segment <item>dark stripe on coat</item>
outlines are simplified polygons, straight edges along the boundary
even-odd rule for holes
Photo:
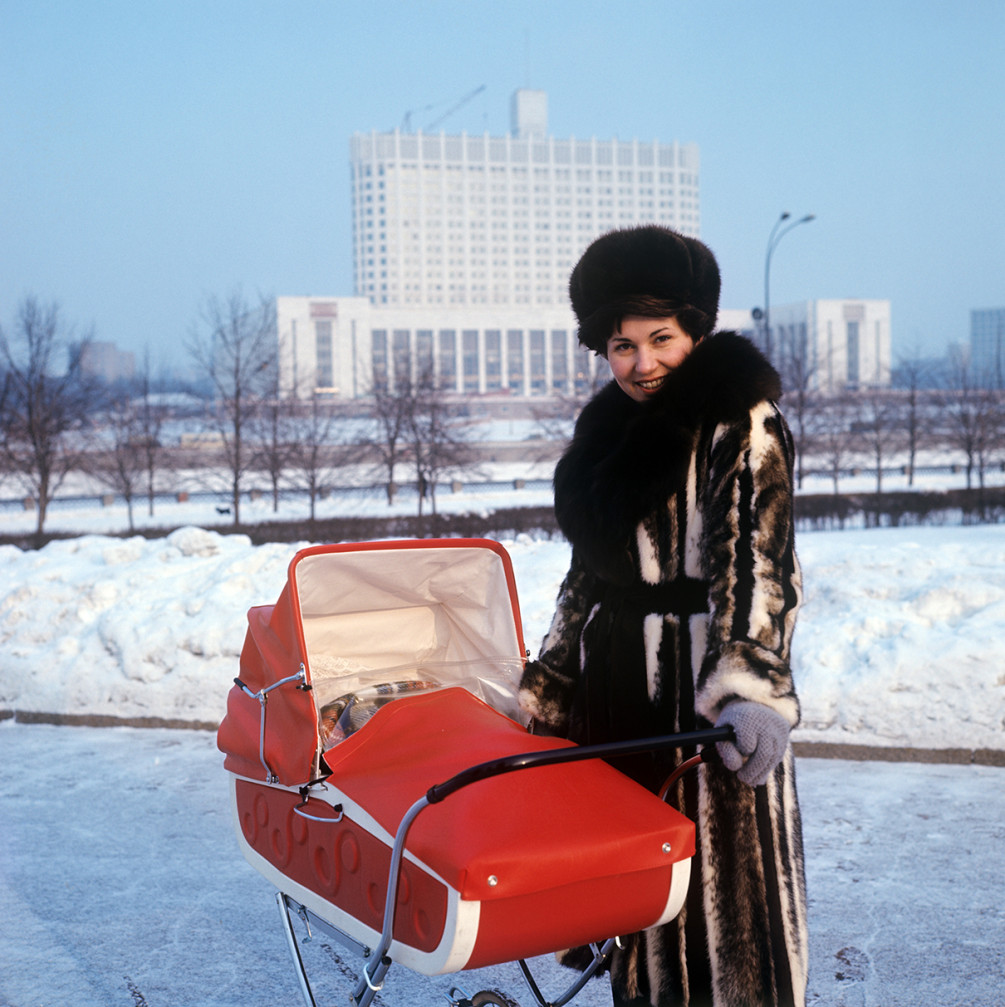
[[[743,464],[737,480],[739,495],[737,510],[738,529],[735,538],[735,566],[734,609],[731,636],[733,640],[744,640],[748,638],[754,583],[754,560],[752,540],[753,530],[752,516],[754,488],[748,450],[743,456]]]

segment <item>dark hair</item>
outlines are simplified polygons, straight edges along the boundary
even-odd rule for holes
[[[603,306],[585,320],[579,330],[579,341],[606,357],[607,342],[615,332],[619,332],[624,318],[633,315],[649,318],[674,318],[684,331],[697,343],[712,331],[715,320],[695,306],[645,295],[637,295]]]

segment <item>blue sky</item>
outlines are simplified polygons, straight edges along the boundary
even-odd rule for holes
[[[771,303],[830,297],[888,298],[892,301],[894,352],[933,351],[968,338],[970,309],[1005,305],[1005,5],[998,0],[805,0],[622,0],[351,2],[311,0],[0,0],[0,324],[11,325],[18,300],[28,293],[60,301],[66,318],[100,338],[138,351],[149,342],[155,364],[179,358],[205,296],[241,288],[248,294],[352,294],[348,145],[352,132],[398,128],[411,110],[413,126],[425,127],[478,86],[485,89],[444,122],[447,132],[506,133],[511,92],[522,85],[547,90],[551,134],[698,142],[702,154],[702,235],[723,266],[723,307],[748,308],[761,303],[767,237],[781,210],[818,217],[785,237],[771,261]]]

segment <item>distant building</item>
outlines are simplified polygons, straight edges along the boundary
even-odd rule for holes
[[[135,354],[130,351],[121,351],[114,343],[90,341],[80,344],[80,367],[84,375],[96,377],[109,384],[119,381],[131,381],[135,376]]]
[[[370,394],[376,380],[393,388],[402,374],[414,380],[429,372],[447,391],[461,395],[491,395],[527,398],[574,394],[588,389],[598,374],[607,374],[606,362],[577,343],[575,318],[569,306],[555,305],[527,310],[508,308],[485,310],[374,306],[365,298],[280,297],[276,299],[283,394],[303,398],[319,393],[352,400]]]
[[[982,384],[1000,388],[1005,386],[1005,308],[971,310],[970,360],[976,379]]]
[[[548,137],[546,93],[519,89],[511,102],[511,134],[503,137],[392,132],[356,134],[350,139],[355,293],[378,306],[523,307],[567,304],[567,277],[582,251],[595,236],[613,228],[654,221],[698,237],[700,230],[699,150],[695,144]]]
[[[608,229],[657,222],[697,237],[700,230],[699,152],[696,144],[557,138],[547,136],[547,96],[543,91],[517,90],[511,101],[511,134],[501,137],[394,132],[357,134],[351,138],[354,297],[279,297],[276,304],[285,389],[303,398],[317,391],[349,399],[369,394],[375,377],[394,383],[397,374],[431,371],[456,394],[543,397],[586,389],[607,364],[579,346],[567,288],[571,268],[590,241]]]
[[[891,313],[889,300],[821,299],[785,305],[772,305],[770,311],[771,339],[771,356],[787,388],[801,386],[808,390],[831,394],[847,389],[889,387],[891,383]],[[748,313],[749,323],[734,322],[733,327],[746,329],[763,348],[768,345],[763,320],[755,321]]]
[[[455,394],[536,398],[585,392],[609,372],[606,362],[579,345],[567,287],[571,270],[585,248],[599,233],[654,222],[700,238],[700,155],[696,144],[557,138],[547,133],[547,95],[523,88],[512,95],[510,134],[502,137],[392,132],[354,134],[350,147],[353,224],[354,297],[279,297],[276,308],[285,394],[305,398],[318,392],[347,400],[368,396],[377,380],[393,386],[399,375],[432,373]],[[872,301],[814,301],[772,309],[771,321],[786,346],[806,345],[815,369],[815,383],[827,389],[890,383],[889,302]],[[718,324],[758,338],[759,330],[750,312],[722,310]]]

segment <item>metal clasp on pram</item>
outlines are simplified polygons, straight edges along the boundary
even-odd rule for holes
[[[301,682],[298,688],[307,689],[311,688],[306,679],[306,667],[301,662],[298,673],[284,678],[254,693],[240,678],[235,678],[234,683],[246,694],[260,703],[260,723],[259,758],[266,772],[266,782],[272,784],[279,780],[265,759],[266,707],[269,693],[283,685],[293,682]]]

